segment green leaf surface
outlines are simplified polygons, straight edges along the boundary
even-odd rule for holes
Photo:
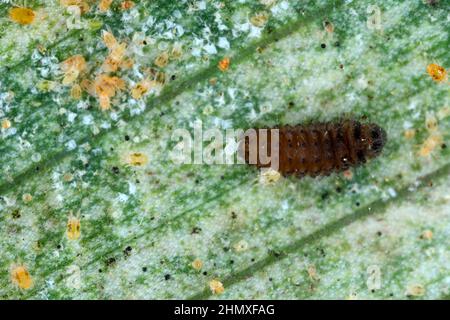
[[[328,299],[362,298],[369,299],[446,299],[450,294],[450,212],[449,81],[435,82],[426,71],[431,62],[449,68],[448,4],[443,1],[433,6],[423,1],[291,1],[287,0],[193,1],[137,1],[131,10],[120,10],[120,1],[114,1],[110,10],[103,14],[93,4],[76,29],[68,28],[69,13],[56,1],[28,1],[37,14],[37,21],[27,26],[14,23],[7,17],[11,4],[0,3],[0,121],[8,120],[12,126],[0,130],[0,298],[9,299],[187,299],[191,298]],[[194,123],[201,121],[204,129],[250,128],[333,120],[345,117],[363,118],[381,125],[388,133],[388,142],[380,157],[346,173],[316,178],[283,178],[271,184],[261,183],[259,171],[244,165],[178,165],[168,158],[174,146],[172,134],[178,127],[193,132]],[[103,29],[113,33],[118,41],[127,43],[127,53],[134,62],[133,68],[115,73],[127,83],[127,89],[114,97],[111,110],[100,111],[98,99],[84,92],[80,101],[71,97],[70,86],[63,86],[60,63],[77,53],[86,59],[91,74],[96,75],[109,52],[102,40]],[[136,101],[129,93],[149,68],[165,73],[166,81],[161,93],[151,93]],[[33,287],[21,290],[11,278],[11,269],[24,264],[33,279]],[[183,55],[162,68],[155,65],[155,57],[182,44]],[[69,216],[80,218],[81,238],[70,241],[66,233]],[[143,166],[129,166],[125,160],[132,152],[143,152],[150,160]],[[222,283],[225,291],[218,296],[208,286],[214,278]],[[262,12],[269,18],[261,27],[254,26],[251,19]],[[381,28],[371,25],[375,8],[380,9]],[[225,57],[231,58],[229,70],[222,72],[217,65]],[[191,265],[194,260],[203,262],[199,271]],[[440,138],[430,148],[430,137]],[[426,126],[436,118],[437,128]],[[416,132],[409,139],[404,132]],[[430,154],[421,153],[426,146]]]

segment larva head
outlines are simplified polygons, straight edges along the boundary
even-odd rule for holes
[[[365,126],[363,136],[365,140],[366,138],[367,144],[367,155],[370,157],[374,157],[378,156],[381,152],[387,140],[387,135],[385,130],[376,124],[371,123]]]

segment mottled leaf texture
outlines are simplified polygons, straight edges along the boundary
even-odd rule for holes
[[[449,85],[446,68],[450,67],[448,23],[449,9],[447,1],[342,1],[246,0],[112,1],[62,1],[28,1],[22,10],[10,1],[0,1],[0,298],[5,299],[333,299],[440,299],[450,297],[450,154],[449,150],[450,126]],[[244,165],[179,164],[169,156],[176,143],[171,136],[177,128],[193,133],[196,122],[206,129],[258,128],[344,120],[355,119],[380,125],[389,137],[381,155],[356,168],[324,177],[285,177]]]

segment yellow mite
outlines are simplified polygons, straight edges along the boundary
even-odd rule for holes
[[[11,273],[11,278],[12,282],[20,288],[26,290],[31,288],[33,284],[33,281],[31,276],[25,266],[21,265],[20,266],[16,266],[12,268]]]
[[[141,166],[145,165],[148,161],[148,156],[143,153],[139,152],[135,152],[128,155],[127,163],[133,166]]]
[[[67,59],[61,63],[61,69],[64,73],[63,85],[69,85],[71,84],[79,77],[80,73],[86,69],[86,62],[83,56],[79,55],[75,55]]]
[[[145,79],[140,82],[131,90],[131,94],[133,98],[137,100],[143,97],[151,88],[156,86],[158,84],[154,81],[148,80],[149,79]]]
[[[162,53],[156,57],[155,62],[154,60],[155,65],[161,68],[165,67],[168,63],[169,59],[169,56],[167,52],[164,52]]]
[[[11,8],[9,11],[9,16],[11,20],[19,24],[24,25],[28,25],[33,23],[35,19],[36,14],[35,13],[32,9],[28,8],[20,7],[16,7],[18,8]]]
[[[101,74],[96,78],[94,86],[95,92],[99,99],[101,109],[106,110],[110,109],[111,105],[110,103],[110,99],[115,96],[117,91],[125,88],[125,82],[121,79],[115,76],[113,77],[103,74]]]
[[[63,7],[75,6],[79,7],[82,14],[87,13],[90,9],[90,7],[87,1],[79,0],[61,0],[60,3]]]
[[[427,71],[428,73],[434,81],[438,82],[442,82],[446,80],[447,78],[447,73],[445,69],[441,66],[437,64],[433,63],[427,66]]]
[[[218,280],[214,279],[209,282],[209,286],[212,293],[215,294],[220,294],[224,292],[224,287],[222,283]]]
[[[5,130],[10,128],[11,127],[11,123],[8,119],[4,119],[1,121],[1,125],[2,129],[6,129]]]
[[[255,26],[260,28],[264,26],[267,22],[269,18],[268,13],[266,12],[260,12],[251,17],[250,20],[251,24]]]
[[[427,157],[428,156],[440,145],[441,145],[443,140],[441,135],[438,133],[434,133],[429,136],[425,141],[419,151],[419,155],[423,157]]]
[[[70,216],[68,220],[67,225],[66,233],[69,240],[76,240],[80,238],[81,232],[81,223],[79,219],[75,217],[71,216]]]
[[[82,89],[80,85],[79,84],[75,84],[71,89],[71,97],[77,100],[79,100],[81,98],[82,94]]]
[[[124,10],[128,10],[134,7],[135,5],[136,4],[132,1],[123,1],[121,4],[121,9]]]
[[[223,58],[218,64],[218,68],[223,72],[228,70],[230,65],[230,59],[227,57]]]
[[[123,60],[125,56],[127,47],[126,43],[119,43],[112,33],[107,31],[103,31],[102,37],[104,43],[109,50],[109,55],[104,62],[102,68],[106,72],[113,72],[117,71],[119,67],[126,66]]]
[[[101,0],[98,6],[98,7],[101,12],[105,12],[109,10],[112,3],[112,0]]]

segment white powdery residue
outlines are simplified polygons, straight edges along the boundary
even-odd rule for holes
[[[204,40],[200,38],[194,38],[192,45],[192,47],[191,54],[196,57],[202,56],[201,55],[201,49],[204,43]]]
[[[83,123],[85,125],[91,125],[93,123],[93,119],[92,115],[87,115],[83,116],[82,124]]]
[[[92,150],[92,152],[95,156],[96,155],[102,154],[103,150],[100,148],[96,148]]]
[[[105,129],[109,129],[111,126],[111,124],[107,122],[103,122],[101,125],[101,128]]]
[[[136,193],[136,185],[130,182],[129,183],[129,192],[132,196],[133,195]]]
[[[287,211],[289,208],[289,204],[287,200],[284,200],[281,204],[281,206],[282,210]]]
[[[67,146],[68,150],[73,150],[75,149],[77,145],[75,141],[73,140],[68,141],[66,144],[66,148]]]
[[[145,101],[143,100],[139,100],[138,102],[138,106],[139,108],[142,112],[145,111],[146,107],[147,106]]]
[[[390,197],[395,198],[397,196],[397,192],[392,188],[388,188],[387,191]]]
[[[35,62],[39,61],[42,57],[42,56],[37,49],[35,49],[32,54],[31,57],[32,61]]]
[[[409,121],[405,121],[403,124],[403,128],[405,129],[409,129],[413,127],[413,124]]]
[[[117,121],[118,120],[118,116],[116,112],[112,112],[110,115],[110,117],[113,121]]]
[[[77,104],[77,108],[80,109],[84,110],[88,108],[89,105],[87,101],[79,101]]]
[[[65,282],[67,287],[74,289],[80,289],[81,287],[81,271],[79,266],[76,265],[72,265],[67,268],[67,277]]]
[[[41,154],[37,152],[38,153],[34,153],[31,157],[31,160],[34,162],[39,162],[41,159]]]
[[[177,33],[177,36],[182,37],[180,36],[184,35],[185,31],[183,27],[184,26],[178,25],[176,25],[175,29]]]
[[[368,86],[368,82],[366,78],[365,78],[363,74],[362,76],[359,77],[356,82],[357,86],[361,89],[366,89]]]
[[[280,13],[289,9],[289,3],[285,1],[283,1],[275,5],[271,8],[271,11],[273,15],[276,15]]]
[[[212,55],[217,54],[217,50],[214,44],[210,43],[203,46],[203,50],[208,54]]]
[[[191,54],[195,57],[200,57],[201,55],[201,50],[198,48],[193,48],[191,52]]]
[[[197,5],[197,9],[200,10],[205,10],[206,8],[206,1],[199,1],[195,4]]]
[[[141,114],[143,110],[142,110],[138,108],[132,108],[134,109],[130,109],[130,114],[133,116]]]
[[[121,193],[119,193],[117,198],[119,202],[123,202],[121,203],[128,201],[129,197],[128,195]]]
[[[233,34],[235,37],[238,36],[239,33],[245,33],[249,31],[252,25],[248,22],[244,22],[246,23],[242,23],[235,26],[235,29],[233,29]],[[237,32],[235,35],[234,32]]]
[[[417,106],[417,102],[416,100],[412,100],[408,106],[408,110],[415,110]]]
[[[222,23],[222,18],[219,12],[217,12],[213,15],[215,16],[215,21],[217,25],[218,30],[223,31],[228,30],[228,27]]]
[[[14,206],[16,203],[16,199],[13,197],[9,197],[3,196],[3,201],[4,201],[6,206],[9,207]]]
[[[172,14],[172,16],[173,16],[178,19],[182,18],[182,15],[180,11],[179,10],[175,10]]]
[[[2,132],[2,135],[4,138],[15,135],[17,132],[17,128],[12,127],[12,128],[7,129],[6,131]]]
[[[377,265],[372,265],[367,268],[367,271],[368,277],[366,281],[366,284],[369,290],[377,290],[381,289],[381,271],[379,266]]]
[[[230,86],[227,90],[229,97],[233,100],[235,99],[236,95],[236,94],[237,89],[235,88],[231,88]]]
[[[61,194],[57,194],[54,199],[55,201],[55,203],[59,204],[63,204],[62,203],[64,199],[62,195]]]
[[[143,24],[148,27],[152,27],[154,24],[156,20],[155,19],[153,16],[149,16],[147,19],[147,21]]]
[[[224,95],[222,95],[218,96],[218,97],[214,99],[215,103],[219,106],[224,106],[226,102],[225,99]]]
[[[74,122],[74,121],[77,116],[78,115],[72,112],[68,112],[67,117],[68,121],[72,123]]]
[[[230,44],[226,37],[220,37],[217,45],[218,47],[226,50],[230,49]]]

